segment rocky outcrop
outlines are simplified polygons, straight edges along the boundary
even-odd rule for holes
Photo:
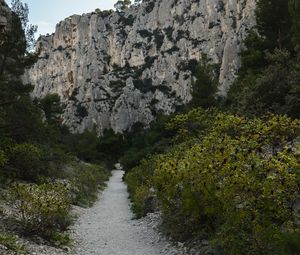
[[[255,23],[254,14],[255,0],[144,0],[141,5],[131,7],[124,13],[106,11],[72,16],[59,23],[54,34],[41,37],[38,42],[41,52],[38,62],[29,70],[27,79],[35,85],[34,96],[42,97],[48,93],[58,93],[65,104],[64,121],[74,132],[81,132],[85,129],[95,126],[100,134],[105,128],[112,128],[116,131],[121,132],[131,127],[134,123],[140,122],[147,126],[159,111],[167,113],[173,112],[177,106],[188,102],[191,98],[191,71],[201,56],[202,52],[207,54],[211,61],[220,65],[219,88],[219,93],[224,96],[235,77],[240,63],[238,55],[247,32]]]

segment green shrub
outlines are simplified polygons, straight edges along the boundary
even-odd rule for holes
[[[37,233],[42,236],[49,237],[52,232],[58,230],[66,230],[68,226],[72,223],[72,218],[70,214],[70,209],[71,207],[69,193],[69,189],[64,184],[57,183],[53,184],[43,184],[39,185],[33,184],[19,184],[11,187],[8,191],[7,201],[14,209],[14,216],[16,220],[20,222],[24,230],[28,234],[33,234]]]
[[[293,121],[283,116],[272,116],[266,122],[258,119],[250,120],[240,117],[220,113],[215,117],[215,121],[207,135],[190,147],[183,145],[173,152],[166,155],[162,158],[154,174],[154,182],[166,221],[169,226],[175,226],[183,238],[189,238],[196,235],[205,238],[209,238],[222,248],[226,254],[279,254],[281,232],[300,229],[297,225],[296,214],[291,208],[292,204],[299,199],[299,167],[296,152],[285,146],[299,135],[300,125],[299,120]]]
[[[17,144],[12,147],[9,152],[9,159],[10,171],[13,171],[16,177],[25,180],[37,180],[37,179],[41,173],[41,159],[42,153],[40,149],[36,146],[32,144],[28,143],[24,143],[20,144]]]
[[[282,255],[297,254],[297,233],[299,233],[298,215],[292,206],[300,199],[299,182],[300,178],[299,169],[299,146],[295,141],[300,134],[300,121],[291,119],[285,116],[272,115],[263,119],[256,118],[250,119],[212,110],[195,109],[185,114],[178,115],[169,122],[167,128],[177,133],[174,140],[175,144],[181,143],[170,148],[168,153],[144,161],[127,174],[126,179],[133,203],[133,209],[137,211],[137,215],[143,215],[143,207],[151,188],[153,190],[163,213],[164,227],[165,231],[182,240],[193,238],[208,239],[225,254],[237,255],[264,254]],[[288,233],[295,233],[291,237]]]
[[[154,199],[151,195],[150,189],[148,186],[144,185],[141,185],[136,188],[133,198],[132,196],[132,201],[134,202],[132,206],[132,209],[136,216],[138,218],[146,216],[148,212],[153,212],[154,210],[153,205],[154,207]]]
[[[0,245],[2,245],[8,249],[9,250],[15,252],[13,253],[17,255],[20,254],[26,254],[27,252],[26,247],[23,245],[17,243],[17,239],[15,235],[4,233],[0,233]]]
[[[3,167],[7,161],[7,159],[4,152],[1,150],[0,151],[0,167]]]
[[[281,238],[283,246],[283,251],[285,254],[289,254],[294,255],[300,254],[300,232],[298,231],[296,232],[291,232],[283,233],[281,236]]]
[[[66,246],[70,246],[72,244],[72,240],[69,235],[70,234],[65,233],[61,233],[57,231],[55,231],[51,233],[49,238],[50,238],[52,242],[54,242],[55,245],[59,247]]]
[[[132,203],[132,209],[138,219],[139,218],[145,216],[148,212],[152,212],[154,210],[153,205],[154,207],[153,200],[153,192],[151,192],[151,187],[152,183],[151,179],[153,175],[155,168],[155,162],[154,157],[153,159],[143,160],[141,161],[140,165],[134,168],[126,174],[125,178]]]
[[[102,167],[101,166],[84,163],[78,164],[72,164],[75,171],[75,174],[72,181],[73,185],[73,192],[75,196],[73,200],[73,203],[84,207],[91,206],[96,200],[98,196],[98,191],[105,186],[105,182],[109,176],[109,172]]]

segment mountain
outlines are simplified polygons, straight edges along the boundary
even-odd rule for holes
[[[170,113],[176,110],[176,106],[189,102],[191,98],[191,83],[192,71],[203,53],[207,54],[211,61],[219,65],[219,94],[224,96],[235,77],[240,64],[239,53],[242,47],[242,42],[250,28],[255,25],[255,0],[144,0],[140,5],[132,6],[124,12],[101,11],[80,15],[74,15],[60,22],[57,26],[54,34],[40,37],[37,44],[41,51],[39,59],[35,65],[27,72],[26,80],[36,86],[32,96],[40,98],[49,93],[58,93],[65,105],[64,122],[74,132],[82,132],[86,128],[91,129],[94,125],[100,135],[105,128],[111,128],[118,133],[131,128],[134,123],[141,123],[146,126],[153,120],[158,112]]]

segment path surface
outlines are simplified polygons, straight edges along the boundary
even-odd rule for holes
[[[136,221],[132,220],[133,216],[130,209],[126,186],[122,181],[123,171],[119,170],[113,171],[107,187],[101,195],[100,198],[93,207],[89,209],[80,217],[73,230],[75,239],[77,242],[76,248],[73,254],[78,255],[143,255],[176,254],[173,252],[165,250],[165,244],[157,244],[152,239],[157,237],[154,230],[150,228],[150,232],[141,224]]]

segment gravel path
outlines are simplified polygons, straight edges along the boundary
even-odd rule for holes
[[[75,249],[71,254],[78,255],[146,255],[169,254],[183,254],[183,252],[176,251],[167,241],[161,239],[153,227],[140,220],[132,220],[133,214],[131,213],[126,186],[122,181],[123,171],[119,170],[114,170],[106,188],[94,206],[86,211],[79,219],[73,228],[74,238],[76,242]]]
[[[139,220],[133,220],[133,215],[130,209],[130,203],[126,186],[122,179],[124,172],[120,170],[114,170],[106,188],[102,193],[93,207],[86,209],[78,207],[74,207],[74,211],[80,216],[75,224],[69,232],[74,242],[72,250],[67,247],[60,249],[48,246],[41,241],[41,245],[28,240],[21,239],[21,243],[28,247],[29,255],[201,255],[212,255],[211,250],[206,242],[197,247],[187,249],[183,243],[172,243],[164,236],[157,231],[161,221],[161,217],[159,213],[151,213]],[[0,245],[0,254],[10,254],[2,250]]]

